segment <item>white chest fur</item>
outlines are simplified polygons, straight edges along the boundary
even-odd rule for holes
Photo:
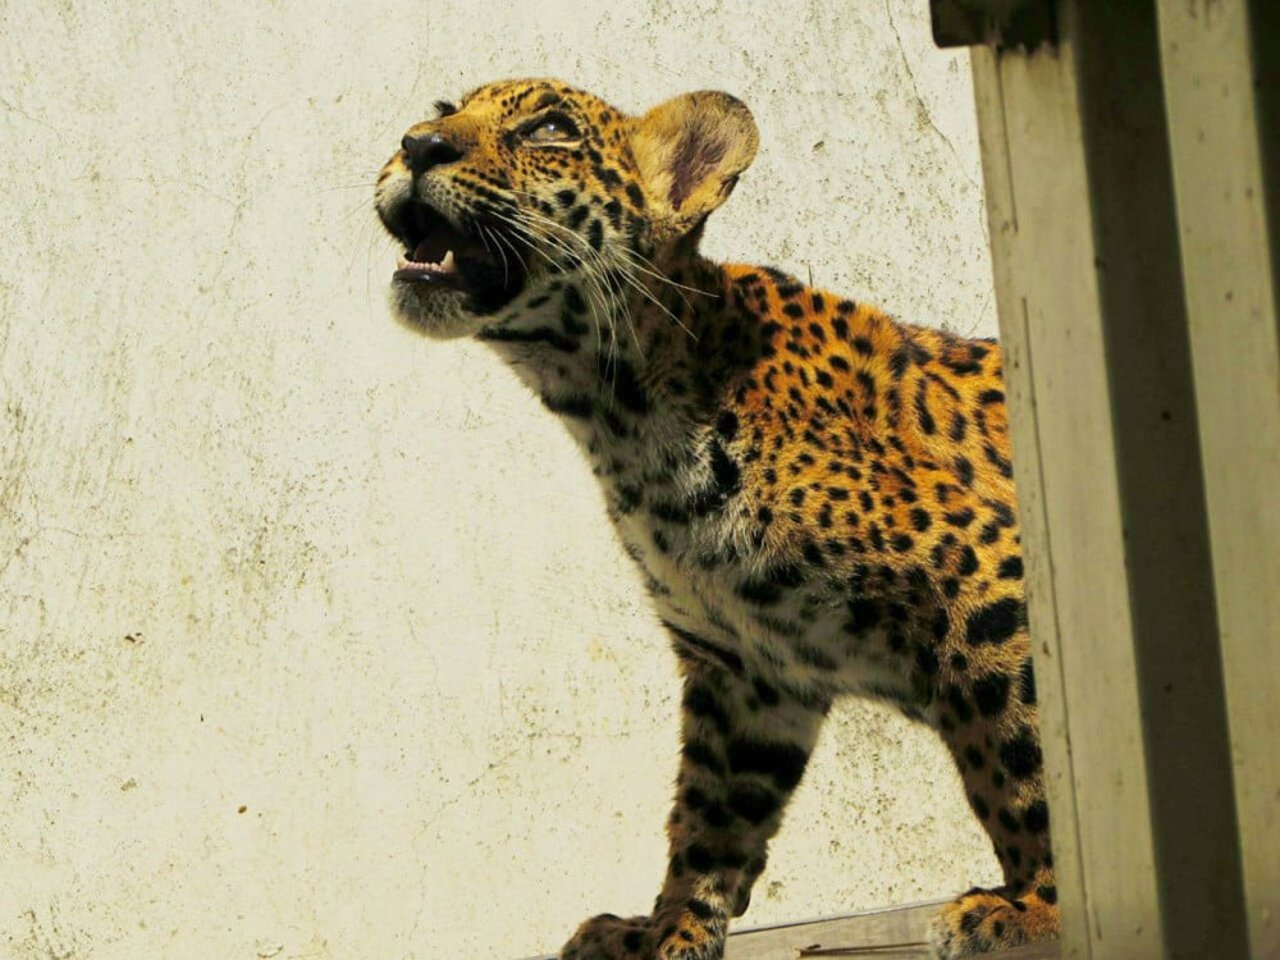
[[[912,693],[903,657],[890,654],[888,628],[880,627],[851,634],[847,591],[818,576],[768,590],[763,604],[761,590],[751,588],[761,570],[753,557],[732,557],[727,545],[736,540],[720,518],[696,518],[686,526],[668,525],[641,510],[615,518],[615,525],[630,556],[637,562],[658,615],[668,624],[739,657],[749,672],[797,692],[829,699],[847,694],[886,700],[908,711],[922,712]]]

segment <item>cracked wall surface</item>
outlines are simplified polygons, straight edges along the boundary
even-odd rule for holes
[[[382,295],[395,254],[371,217],[371,180],[405,128],[440,98],[505,75],[562,75],[636,112],[684,89],[725,88],[751,104],[762,132],[760,157],[708,230],[706,249],[726,258],[769,262],[915,321],[988,334],[995,330],[971,93],[964,54],[933,49],[923,2],[652,0],[512,5],[494,0],[245,4],[101,5],[18,0],[0,5],[0,197],[6,225],[0,282],[0,957],[27,960],[514,957],[554,949],[587,913],[646,910],[665,864],[662,829],[677,752],[673,665],[571,442],[482,347],[422,342],[389,319]],[[939,896],[997,878],[997,868],[939,745],[878,708],[847,705],[829,727],[744,923],[764,923]]]

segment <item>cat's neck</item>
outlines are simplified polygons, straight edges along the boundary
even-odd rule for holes
[[[654,464],[683,459],[711,421],[745,347],[760,338],[756,320],[735,310],[730,269],[694,253],[675,264],[645,264],[601,278],[566,278],[559,289],[516,322],[484,330],[481,336],[563,422],[602,472],[611,473],[626,463],[640,460]]]

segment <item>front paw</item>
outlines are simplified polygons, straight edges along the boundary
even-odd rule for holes
[[[611,914],[602,914],[584,922],[560,952],[559,960],[722,960],[727,926],[727,919],[696,899],[675,910],[663,911],[662,916],[621,918]]]
[[[930,943],[934,956],[940,960],[953,960],[987,952],[1003,950],[1033,941],[1057,937],[1058,931],[1058,913],[1056,905],[1035,893],[1013,899],[998,891],[975,889],[943,907],[931,922]]]
[[[571,938],[560,951],[559,960],[623,960],[649,957],[651,953],[651,939],[649,931],[650,918],[641,916],[624,919],[611,914],[601,914],[582,923]]]

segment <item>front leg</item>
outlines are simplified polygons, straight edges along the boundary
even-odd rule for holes
[[[667,875],[651,916],[625,919],[606,914],[584,922],[562,951],[561,960],[718,960],[722,957],[729,918],[745,913],[754,881],[764,869],[767,844],[779,826],[785,805],[801,778],[829,703],[820,698],[804,701],[760,677],[751,676],[734,654],[715,657],[716,647],[681,632],[676,639],[683,677],[681,762],[675,803],[668,822],[670,857]]]

